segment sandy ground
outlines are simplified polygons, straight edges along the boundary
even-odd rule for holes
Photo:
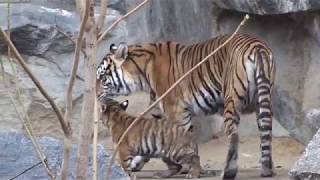
[[[274,138],[273,143],[273,152],[274,164],[276,176],[272,178],[260,178],[259,159],[260,154],[259,149],[259,137],[241,137],[240,143],[239,164],[239,168],[238,175],[236,179],[241,180],[257,180],[261,179],[266,180],[285,180],[290,179],[288,172],[295,162],[303,152],[304,147],[291,138],[284,137],[280,138]],[[227,142],[225,137],[220,137],[210,141],[206,143],[200,144],[200,150],[201,164],[204,168],[208,170],[217,171],[217,176],[201,177],[201,179],[208,180],[216,180],[220,179],[219,175],[223,167],[223,164],[226,156],[227,148]],[[165,170],[166,168],[164,164],[158,159],[154,159],[149,162],[144,168],[141,172],[134,173],[138,179],[143,179],[148,180],[153,179],[152,174],[159,170]],[[176,175],[169,179],[185,179],[183,175]],[[107,145],[107,147],[112,147],[110,138],[105,142]]]

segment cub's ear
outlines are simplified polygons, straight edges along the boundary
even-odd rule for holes
[[[108,107],[104,104],[102,104],[100,110],[101,114],[102,113],[106,112],[107,108]]]
[[[118,49],[114,43],[112,43],[109,48],[110,52],[110,53],[115,54],[115,53],[117,50]]]
[[[125,60],[127,58],[128,54],[128,45],[126,43],[122,42],[119,44],[119,46],[116,50],[114,54],[116,59],[120,59]]]
[[[125,111],[127,109],[129,102],[130,101],[127,100],[123,101],[121,104],[120,102],[120,107]]]

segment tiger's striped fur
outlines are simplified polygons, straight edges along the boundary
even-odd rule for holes
[[[223,178],[235,178],[237,171],[238,145],[239,144],[238,127],[240,120],[239,114],[248,110],[252,111],[256,110],[258,127],[261,135],[261,159],[262,169],[261,176],[273,176],[273,168],[271,147],[272,135],[272,119],[271,94],[275,76],[275,65],[271,49],[262,41],[252,36],[245,34],[238,34],[225,46],[215,54],[205,63],[188,77],[161,101],[160,108],[169,119],[178,123],[188,129],[192,124],[192,116],[202,113],[207,114],[216,113],[220,107],[224,107],[224,129],[229,138],[229,149],[223,174]],[[173,42],[155,43],[128,46],[122,42],[117,48],[111,45],[110,52],[105,57],[97,70],[97,79],[101,81],[102,92],[108,95],[125,95],[137,91],[153,92],[157,98],[164,93],[174,82],[227,39],[229,34],[191,45],[185,45]]]
[[[191,130],[185,133],[184,128],[164,119],[155,119],[142,118],[129,132],[122,143],[120,143],[119,150],[119,157],[123,168],[128,171],[136,171],[142,169],[143,165],[151,158],[161,158],[168,166],[169,170],[155,174],[157,176],[163,178],[171,176],[179,172],[184,164],[188,165],[191,167],[188,174],[185,176],[188,178],[199,178],[201,169],[199,157],[195,150],[196,144],[193,138]],[[121,103],[107,97],[103,97],[99,99],[101,106],[101,118],[103,122],[109,129],[114,143],[118,143],[119,139],[123,133],[133,121],[135,117],[125,112],[125,110],[128,104],[128,101]]]

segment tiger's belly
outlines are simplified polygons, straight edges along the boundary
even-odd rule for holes
[[[223,109],[223,98],[216,95],[217,93],[214,94],[217,96],[213,96],[213,93],[203,92],[202,93],[198,93],[193,96],[190,100],[188,104],[188,109],[190,109],[194,115],[201,115],[199,114],[211,115],[217,113],[222,107]]]

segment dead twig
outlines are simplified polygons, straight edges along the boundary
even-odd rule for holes
[[[21,172],[15,176],[9,179],[9,180],[13,180],[26,173],[36,167],[42,163],[41,161],[28,168]],[[47,161],[46,158],[45,161]]]
[[[105,19],[107,12],[107,8],[108,0],[101,0],[100,10],[100,14],[97,25],[97,31],[99,34],[104,24]]]
[[[126,14],[123,16],[122,16],[110,25],[111,26],[102,33],[103,34],[99,33],[98,38],[98,45],[106,35],[119,23],[130,15],[136,11],[148,2],[150,0],[145,0],[137,6],[131,10]]]
[[[93,180],[97,180],[98,167],[97,158],[97,149],[98,133],[98,121],[99,117],[98,110],[98,104],[96,95],[95,94],[94,111],[94,117],[93,132]]]
[[[79,141],[78,155],[77,159],[76,178],[80,180],[81,179],[87,179],[89,155],[89,146],[92,141],[92,136],[94,117],[95,90],[96,80],[95,72],[96,70],[96,65],[97,43],[97,34],[96,23],[94,15],[94,0],[90,0],[90,5],[86,8],[90,8],[88,20],[85,27],[85,39],[86,51],[88,56],[84,60],[84,69],[83,69],[85,76],[84,91],[83,96],[83,100],[80,124],[81,122]]]
[[[97,151],[98,133],[98,121],[99,117],[97,103],[97,97],[96,92],[95,90],[94,101],[94,105],[93,132],[93,151],[92,155],[93,159],[93,180],[97,180],[98,168],[97,155]],[[96,25],[96,37],[101,31],[102,27],[103,27],[107,12],[107,6],[108,0],[102,0],[101,2],[100,11],[100,15],[98,21]],[[95,86],[97,86],[97,82],[96,81]],[[96,44],[95,47],[97,46]],[[97,41],[96,42],[97,44]]]
[[[249,15],[247,14],[230,37],[223,43],[217,48],[203,59],[201,61],[188,71],[181,77],[164,93],[153,103],[135,118],[134,120],[125,131],[120,138],[118,142],[112,155],[112,157],[108,166],[107,173],[107,180],[108,178],[108,177],[111,173],[111,167],[113,163],[120,144],[121,144],[124,138],[134,125],[147,113],[153,108],[165,97],[180,83],[189,75],[196,69],[202,65],[205,62],[213,55],[217,52],[223,47],[236,35],[239,30],[241,26],[243,26],[245,22],[249,19]]]
[[[7,93],[10,98],[12,104],[19,118],[22,122],[31,141],[41,161],[41,162],[46,170],[48,175],[50,178],[51,179],[55,179],[54,175],[52,173],[49,168],[49,166],[46,160],[46,158],[41,151],[40,147],[35,138],[32,131],[32,128],[28,126],[27,122],[24,121],[22,116],[18,110],[17,105],[14,101],[14,99],[10,93],[9,90]]]
[[[89,0],[84,1],[86,4],[82,18],[81,22],[80,27],[79,35],[77,39],[76,44],[74,59],[74,62],[72,67],[70,76],[67,89],[66,98],[66,106],[65,117],[65,122],[70,123],[71,116],[72,110],[72,96],[73,88],[79,63],[80,55],[80,51],[86,52],[82,49],[84,30],[86,24],[89,16]],[[63,162],[61,180],[66,180],[68,175],[68,170],[70,157],[72,140],[71,141],[72,135],[70,134],[67,136],[65,136],[64,141],[64,158]],[[85,53],[85,57],[87,57],[86,53]]]

